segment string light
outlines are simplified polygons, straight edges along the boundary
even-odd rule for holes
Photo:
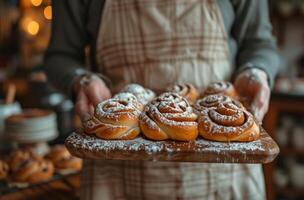
[[[44,9],[44,17],[49,20],[53,19],[52,18],[52,7],[50,6],[46,6]]]
[[[42,0],[31,0],[32,5],[36,6],[40,6],[42,2]]]
[[[33,35],[37,35],[37,34],[39,31],[39,23],[35,21],[31,21],[27,26],[27,30],[29,34]]]

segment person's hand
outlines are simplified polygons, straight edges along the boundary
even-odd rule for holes
[[[73,90],[77,96],[75,106],[76,113],[80,116],[81,120],[86,120],[94,113],[94,109],[97,105],[98,103],[111,97],[111,93],[109,89],[106,85],[98,76],[94,75],[85,75],[83,76],[78,78],[74,81],[73,86]]]
[[[250,107],[248,108],[260,122],[263,120],[264,116],[268,110],[270,97],[270,89],[267,80],[267,74],[263,71],[259,69],[248,69],[241,73],[237,76],[234,82],[234,85],[238,93],[240,94],[241,98],[244,98],[248,105]]]

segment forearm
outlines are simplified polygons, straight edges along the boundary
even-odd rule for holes
[[[250,41],[249,44],[245,44],[246,47],[251,47],[249,48],[241,49],[239,54],[237,63],[238,67],[237,74],[238,74],[243,71],[252,68],[257,68],[262,70],[266,72],[269,84],[272,87],[275,76],[276,75],[279,68],[280,61],[275,44],[275,43],[271,41],[264,42],[258,42]]]
[[[84,49],[88,42],[88,35],[85,24],[86,23],[85,18],[86,7],[83,1],[79,0],[55,0],[52,2],[53,6],[53,10],[52,33],[48,49],[45,54],[45,70],[51,83],[52,83],[57,87],[63,90],[66,94],[71,95],[71,84],[75,76],[85,73],[84,66],[84,62],[85,56]]]
[[[236,74],[237,74],[249,68],[258,68],[266,72],[270,86],[272,86],[273,81],[276,74],[278,70],[280,61],[277,49],[276,42],[272,34],[272,29],[269,18],[268,9],[268,1],[262,0],[253,1],[249,0],[234,0],[234,6],[236,17],[232,31],[232,35],[236,40],[238,44],[238,51],[236,59],[236,64],[237,68]]]

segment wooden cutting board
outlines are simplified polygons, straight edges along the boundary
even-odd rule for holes
[[[140,137],[133,140],[105,140],[99,139],[93,136],[86,135],[81,129],[71,134],[66,140],[65,144],[72,155],[85,159],[106,160],[128,160],[163,161],[193,162],[212,163],[268,163],[274,160],[279,153],[279,147],[271,137],[261,127],[261,135],[260,139],[253,142],[245,143],[226,143],[209,141],[200,137],[196,140],[192,142],[162,141],[153,141]]]

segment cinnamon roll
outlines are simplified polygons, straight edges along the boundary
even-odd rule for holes
[[[2,180],[6,178],[8,174],[9,170],[9,168],[6,162],[5,162],[1,160],[0,161],[0,180]]]
[[[238,95],[233,85],[229,82],[216,82],[209,84],[203,94],[203,96],[206,96],[216,94],[220,94],[228,96],[234,99],[237,99],[238,97]]]
[[[76,170],[80,170],[82,167],[82,160],[76,157],[72,156],[64,145],[57,145],[53,147],[52,147],[51,151],[46,155],[46,158],[50,159],[54,165],[56,169],[60,170],[67,169]]]
[[[133,94],[129,93],[119,93],[112,98],[104,101],[97,105],[95,112],[93,117],[84,123],[85,132],[88,134],[92,134],[102,139],[132,139],[136,137],[140,132],[138,121],[139,116],[143,108],[143,105],[139,103],[137,99]]]
[[[199,96],[199,92],[198,91],[193,85],[189,84],[176,84],[178,85],[174,85],[173,87],[168,89],[168,92],[172,92],[177,93],[187,99],[190,104],[192,105],[196,101]]]
[[[189,103],[186,99],[179,95],[175,93],[169,93],[169,92],[161,95],[148,104],[141,115],[139,121],[141,129],[144,135],[148,138],[154,140],[162,140],[169,139],[181,141],[188,141],[195,140],[198,135],[197,122],[196,123],[197,116],[193,111]]]
[[[54,167],[52,163],[51,162],[40,157],[32,154],[31,152],[25,151],[15,151],[10,157],[10,159],[9,164],[12,176],[12,179],[17,182],[25,182],[34,183],[44,181],[48,179],[53,175],[54,171]]]
[[[243,105],[239,102],[230,98],[230,97],[224,95],[218,94],[214,94],[216,95],[209,95],[204,97],[204,98],[197,100],[195,104],[193,106],[196,113],[199,113],[206,109],[215,108],[219,105],[219,104],[224,103],[230,102],[236,105],[237,107],[242,108],[244,109]]]
[[[151,90],[145,88],[140,85],[136,84],[127,84],[129,85],[125,86],[121,92],[124,93],[126,92],[129,93],[133,94],[138,100],[141,104],[145,105],[149,102],[155,97],[155,93]]]
[[[202,113],[201,111],[198,122],[199,124],[198,126],[200,135],[207,139],[217,141],[227,142],[232,141],[237,141],[246,142],[253,141],[258,139],[260,135],[260,131],[258,126],[255,121],[253,116],[247,111],[237,106],[231,102],[220,103],[216,108],[205,109]]]

